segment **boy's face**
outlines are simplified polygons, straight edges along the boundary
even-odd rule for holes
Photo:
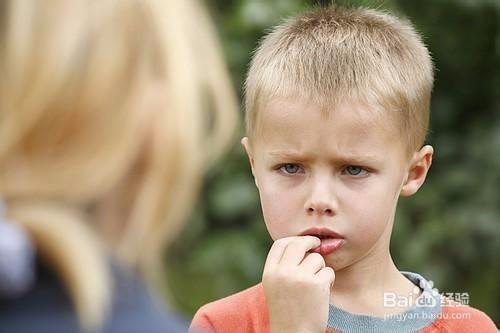
[[[274,99],[260,112],[258,122],[258,134],[253,137],[251,143],[246,137],[242,141],[249,156],[255,180],[259,190],[265,222],[272,239],[305,234],[312,227],[326,228],[343,236],[343,244],[331,253],[323,254],[327,265],[337,270],[341,269],[363,259],[383,260],[389,253],[389,242],[398,196],[414,194],[423,182],[432,159],[432,147],[426,145],[409,160],[406,156],[404,146],[395,129],[390,126],[392,120],[386,115],[374,117],[366,106],[356,103],[345,103],[325,113],[312,104],[302,100]]]

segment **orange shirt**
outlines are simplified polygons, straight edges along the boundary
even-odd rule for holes
[[[195,315],[191,324],[189,332],[194,333],[216,332],[217,333],[234,333],[244,332],[265,333],[269,332],[269,321],[264,292],[262,284],[259,284],[238,293],[205,305],[199,309]],[[493,322],[484,312],[469,306],[464,305],[456,306],[450,306],[444,305],[439,316],[427,326],[420,330],[421,333],[442,332],[498,332],[498,330]],[[327,328],[326,333],[341,332],[332,328]]]

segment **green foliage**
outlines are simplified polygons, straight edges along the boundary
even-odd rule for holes
[[[433,281],[441,292],[469,292],[471,304],[487,313],[500,325],[500,53],[500,7],[496,1],[437,0],[351,1],[337,3],[383,8],[408,16],[422,34],[434,58],[436,75],[431,114],[431,131],[427,142],[435,147],[434,162],[425,184],[415,196],[400,199],[391,245],[393,258],[400,269],[419,272]],[[174,304],[189,315],[203,304],[246,288],[260,281],[263,264],[271,242],[263,222],[258,196],[243,149],[237,145],[212,171],[206,181],[191,222],[171,249],[167,258],[168,274]],[[208,4],[216,21],[223,43],[236,90],[240,92],[251,53],[267,29],[286,17],[302,10],[312,3],[294,0],[267,1],[249,0],[213,1]],[[331,1],[318,1],[314,4],[327,4]]]

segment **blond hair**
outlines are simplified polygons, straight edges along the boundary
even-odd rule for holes
[[[424,142],[428,128],[430,98],[433,82],[433,68],[431,58],[421,39],[409,21],[372,9],[331,6],[323,8],[316,8],[287,20],[282,24],[276,27],[262,40],[253,57],[245,84],[246,129],[250,140],[255,133],[259,113],[270,99],[278,97],[285,98],[296,96],[308,99],[327,110],[342,102],[356,100],[363,102],[379,110],[396,111],[391,114],[399,120],[398,129],[409,152],[419,148]]]
[[[91,331],[103,323],[111,300],[111,281],[105,254],[108,249],[127,264],[151,278],[161,271],[161,255],[165,245],[177,235],[188,215],[199,189],[203,170],[219,157],[233,137],[237,118],[237,104],[215,35],[215,31],[204,9],[197,2],[188,0],[82,0],[62,1],[13,0],[0,3],[0,192],[6,202],[9,216],[24,226],[32,235],[39,251],[56,269],[69,289],[83,328]]]

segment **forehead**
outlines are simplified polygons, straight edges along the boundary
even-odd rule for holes
[[[304,99],[296,98],[276,98],[271,100],[260,110],[256,125],[255,138],[256,145],[268,152],[291,151],[315,154],[362,155],[370,156],[377,155],[381,157],[390,149],[399,149],[401,145],[401,139],[395,129],[395,119],[382,110],[356,102],[343,102],[336,106],[322,108]]]

